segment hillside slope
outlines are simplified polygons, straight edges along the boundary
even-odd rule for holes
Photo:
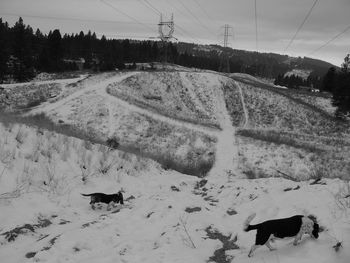
[[[336,177],[347,178],[350,171],[350,139],[349,124],[345,122],[340,122],[334,118],[333,112],[330,106],[330,98],[322,94],[318,94],[281,89],[245,74],[232,74],[230,75],[242,89],[246,109],[248,113],[246,127],[240,126],[237,131],[240,148],[239,153],[241,166],[245,173],[255,177],[278,176],[288,176],[296,178],[323,177]],[[230,94],[234,92],[227,88],[225,96],[228,105],[230,105]]]
[[[58,126],[68,126],[102,143],[111,138],[119,143],[119,149],[149,157],[161,163],[166,168],[171,168],[184,173],[200,176],[206,176],[210,170],[217,175],[223,174],[248,175],[252,177],[280,176],[286,174],[294,178],[308,178],[318,176],[348,178],[350,171],[350,134],[348,125],[335,120],[329,97],[322,94],[314,94],[281,89],[247,74],[236,73],[227,75],[209,71],[196,71],[175,66],[167,65],[166,70],[118,72],[99,73],[60,83],[45,83],[47,89],[40,83],[29,85],[5,86],[5,93],[0,91],[0,96],[21,103],[1,104],[6,108],[13,110],[24,109],[27,116],[43,113]]]
[[[347,262],[349,257],[350,231],[348,220],[350,209],[349,196],[350,184],[338,179],[324,179],[316,184],[310,184],[314,181],[295,182],[279,178],[249,180],[225,175],[221,177],[212,176],[202,179],[163,169],[155,162],[98,145],[46,131],[18,125],[0,125],[0,211],[0,258],[9,263],[30,262],[124,262],[128,263],[147,262],[267,262],[300,262]],[[242,229],[243,222],[253,211],[258,214],[252,223],[298,214],[315,214],[323,230],[318,240],[314,240],[305,235],[299,245],[295,247],[290,239],[278,240],[273,244],[278,250],[271,252],[264,247],[258,249],[253,258],[246,257],[254,239],[255,232],[246,233]],[[105,204],[93,211],[89,205],[89,199],[79,193],[101,192],[112,193],[124,190],[125,205],[118,205],[107,212]],[[337,252],[331,247],[342,241],[343,247]]]

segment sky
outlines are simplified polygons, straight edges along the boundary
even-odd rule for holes
[[[175,22],[174,40],[204,44],[223,44],[224,24],[230,25],[229,47],[237,49],[250,50],[262,52],[271,52],[293,56],[306,56],[321,59],[340,66],[344,58],[350,51],[350,0],[0,0],[0,17],[12,26],[21,15],[25,23],[46,33],[57,28],[63,33],[77,33],[90,30],[100,37],[104,35],[109,38],[151,39],[158,36],[158,24],[162,12],[165,22],[173,13]]]

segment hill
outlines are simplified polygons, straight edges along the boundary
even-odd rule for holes
[[[58,262],[63,260],[70,262],[214,262],[273,262],[277,259],[282,262],[347,262],[350,255],[347,247],[350,241],[348,218],[349,210],[349,183],[338,179],[327,179],[296,182],[280,178],[263,178],[250,180],[223,173],[220,177],[211,175],[204,179],[186,175],[170,170],[165,170],[156,162],[117,150],[111,150],[107,147],[48,131],[15,124],[0,125],[0,210],[0,258],[9,263],[26,262]],[[275,218],[285,217],[297,214],[315,214],[322,231],[317,241],[305,235],[298,246],[293,246],[290,239],[278,240],[273,244],[278,250],[271,252],[265,247],[258,248],[253,258],[246,257],[255,238],[255,232],[245,233],[242,228],[244,220],[253,212],[258,213],[253,223]],[[79,194],[94,192],[114,193],[122,189],[126,204],[114,206],[109,212],[104,205],[92,211],[88,199]],[[338,253],[333,247],[338,242],[343,242]]]
[[[216,60],[219,66],[221,54],[225,53],[225,56],[229,57],[231,72],[238,72],[251,74],[274,79],[280,74],[284,74],[293,70],[298,70],[309,71],[312,77],[323,77],[327,72],[330,67],[336,67],[333,65],[325,61],[304,57],[305,58],[297,57],[290,57],[290,56],[273,53],[259,53],[251,51],[233,49],[231,48],[224,48],[218,45],[201,45],[185,43],[178,43],[176,46],[179,53],[185,53],[193,55],[196,57],[204,57]]]
[[[31,83],[19,85],[2,85],[6,88],[0,94],[0,99],[4,98],[2,105],[9,110],[22,110],[27,119],[40,114],[46,114],[42,122],[54,122],[55,129],[73,131],[74,136],[85,137],[93,141],[104,144],[110,139],[115,140],[121,150],[139,154],[162,163],[164,168],[171,168],[184,173],[205,176],[210,171],[215,174],[225,173],[246,174],[257,177],[281,176],[281,172],[297,179],[318,176],[348,178],[350,167],[348,162],[350,143],[348,124],[337,121],[334,116],[329,97],[324,94],[301,92],[282,89],[246,74],[236,74],[226,75],[208,71],[201,71],[168,66],[168,70],[112,72],[88,75],[73,79]]]

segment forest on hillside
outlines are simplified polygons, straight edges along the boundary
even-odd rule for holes
[[[125,63],[166,61],[187,67],[192,67],[220,71],[224,59],[229,68],[225,70],[229,72],[240,72],[267,78],[276,78],[279,74],[283,74],[292,68],[298,67],[312,69],[312,78],[316,79],[325,74],[331,65],[325,62],[306,58],[291,58],[285,55],[270,53],[260,53],[221,47],[216,45],[199,45],[192,43],[169,43],[166,47],[159,41],[141,41],[125,39],[108,39],[104,36],[98,38],[95,33],[91,32],[75,34],[62,34],[57,28],[47,34],[43,34],[40,29],[34,30],[30,25],[26,25],[21,17],[12,27],[0,18],[0,45],[1,49],[0,60],[0,83],[12,79],[18,81],[23,81],[31,79],[39,72],[58,72],[82,69],[101,71],[112,70],[116,68],[121,69],[125,68]]]
[[[38,72],[58,72],[82,69],[101,71],[105,71],[125,68],[125,63],[164,61],[166,56],[167,62],[175,63],[183,66],[214,70],[218,70],[220,61],[219,58],[198,57],[185,52],[180,54],[174,44],[170,43],[165,47],[158,41],[140,41],[125,39],[121,40],[113,39],[108,39],[104,36],[98,38],[95,33],[90,32],[86,33],[81,31],[79,34],[66,34],[62,35],[58,29],[51,31],[47,34],[43,34],[38,28],[34,33],[33,27],[26,25],[21,17],[12,28],[0,18],[0,44],[1,48],[0,61],[0,83],[12,79],[18,81],[24,81],[32,79]]]
[[[60,31],[56,29],[44,35],[38,28],[35,32],[32,27],[24,24],[22,17],[11,27],[0,18],[0,83],[12,81],[29,81],[41,72],[58,72],[79,70],[106,71],[118,69],[124,69],[127,65],[143,62],[165,61],[183,66],[220,71],[223,59],[226,55],[226,61],[229,67],[229,72],[241,72],[263,77],[276,79],[276,84],[285,85],[291,88],[297,88],[302,85],[310,86],[333,93],[334,104],[345,114],[350,112],[349,63],[349,56],[346,57],[342,68],[330,67],[330,63],[308,58],[292,58],[278,54],[253,52],[229,49],[213,45],[207,46],[185,43],[169,43],[165,46],[159,41],[140,41],[125,39],[108,39],[103,35],[100,39],[93,32],[74,34],[66,34],[62,36]],[[305,81],[295,76],[287,77],[282,75],[291,68],[313,68],[312,73]]]

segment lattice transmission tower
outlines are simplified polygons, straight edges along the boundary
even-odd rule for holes
[[[170,20],[165,21],[163,20],[163,16],[161,13],[160,17],[160,21],[158,24],[158,30],[159,34],[158,38],[161,40],[163,52],[163,61],[166,62],[168,61],[168,42],[172,39],[178,40],[173,36],[173,35],[175,27],[173,14],[171,14],[171,16]]]
[[[223,28],[224,28],[224,40],[223,45],[224,49],[221,55],[220,62],[219,72],[225,72],[229,73],[230,72],[229,57],[227,52],[227,48],[229,45],[229,37],[231,37],[234,35],[229,31],[233,28],[230,25],[226,24],[225,24]]]

